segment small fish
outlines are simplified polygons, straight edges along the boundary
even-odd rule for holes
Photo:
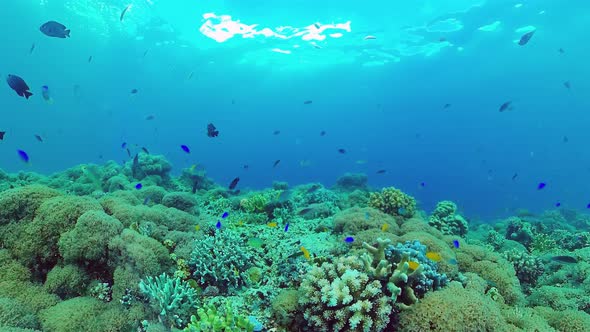
[[[249,168],[249,165],[245,164],[244,166],[243,164],[243,169],[246,170],[250,169]]]
[[[308,105],[313,103],[313,101],[311,100],[307,100],[303,102],[303,104]]]
[[[49,104],[53,104],[53,100],[50,93],[49,88],[47,85],[43,85],[45,86],[42,86],[42,96],[45,101]]]
[[[455,248],[459,248],[460,246],[460,242],[457,240],[453,240],[453,245]]]
[[[25,151],[19,149],[18,151],[17,149],[17,153],[22,161],[26,163],[28,163],[30,159],[28,155]]]
[[[10,75],[12,74],[8,75],[6,80],[8,84],[19,96],[24,97],[29,100],[29,97],[33,95],[29,90],[30,90],[29,86],[26,83],[22,78],[16,75]]]
[[[316,191],[321,188],[321,185],[317,184],[313,184],[310,188],[306,190],[306,193],[312,193]]]
[[[148,149],[144,147],[141,147],[141,149],[144,153],[149,154],[150,154]]]
[[[386,172],[386,170],[384,169],[380,169],[382,170],[379,170],[375,173],[378,174],[385,174]]]
[[[126,151],[128,155],[128,157],[131,157],[131,153],[129,148],[126,148]]]
[[[146,49],[143,54],[143,58],[146,58],[144,57],[148,54],[149,50],[150,49]]]
[[[70,36],[70,30],[68,29],[62,24],[55,21],[49,21],[40,26],[40,30],[42,33],[50,37],[61,38],[71,37]]]
[[[201,181],[199,177],[195,177],[193,181],[192,192],[194,194],[195,194],[201,182]]]
[[[266,226],[273,228],[277,227],[278,226],[277,222],[270,222],[266,224],[268,225]]]
[[[4,140],[4,139],[6,132],[4,131],[0,131],[0,141]]]
[[[368,220],[370,219],[370,215],[369,212],[365,212],[365,219]]]
[[[561,263],[570,264],[574,264],[578,262],[578,260],[574,257],[566,255],[560,255],[558,256],[554,256],[550,259],[553,261]]]
[[[514,173],[514,175],[512,177],[512,181],[515,181],[517,178],[518,177],[518,173]]]
[[[237,185],[240,180],[240,179],[241,178],[237,177],[233,179],[229,185],[228,188],[231,190],[235,189]]]
[[[561,203],[560,202],[556,202],[555,205],[555,207],[560,207],[561,205]]]
[[[430,251],[426,253],[426,257],[431,260],[435,262],[437,262],[441,260],[442,258],[441,254],[436,252],[434,252]]]
[[[337,150],[340,154],[346,154],[346,150],[342,148],[341,148]]]
[[[207,126],[207,136],[211,138],[216,137],[219,135],[219,131],[216,128],[214,124],[210,123]]]
[[[540,190],[546,187],[546,183],[542,182],[540,182],[537,187],[537,190]]]
[[[286,223],[285,227],[284,228],[284,232],[287,232],[289,228],[289,223]]]
[[[37,134],[34,135],[36,139],[40,142],[43,142],[43,140],[41,136]]]
[[[275,130],[274,132],[273,130],[273,135],[278,135],[282,132],[279,130]]]
[[[326,135],[326,131],[321,131],[320,134],[320,136],[325,136]]]
[[[195,227],[195,231],[199,231],[201,229],[200,225],[195,225],[194,229]]]
[[[571,89],[571,83],[568,81],[564,82],[563,84],[568,90]]]
[[[227,218],[229,216],[229,212],[224,212],[221,217],[223,219]]]
[[[563,138],[563,142],[566,143],[570,142],[569,141],[569,140],[568,136],[564,136]]]
[[[457,260],[454,258],[452,258],[447,261],[449,264],[456,265],[458,264]]]
[[[409,261],[408,263],[408,267],[412,270],[417,270],[420,265],[418,262],[413,261]]]
[[[143,187],[141,183],[137,183],[135,186],[135,189],[139,190],[143,188],[141,187]]]
[[[499,112],[503,112],[508,110],[512,110],[513,109],[512,105],[511,107],[512,101],[505,101],[499,108]]]
[[[273,164],[273,168],[277,167],[281,160],[279,159],[280,160],[276,160]]]
[[[425,182],[421,182],[420,185],[421,187],[425,187],[426,183],[425,185]]]
[[[558,51],[560,54],[564,54],[565,52],[563,48],[559,48]]]
[[[130,4],[126,6],[122,11],[120,15],[120,21],[122,22],[124,18],[124,17],[128,10],[132,8],[132,4]]]
[[[381,231],[385,232],[386,231],[388,230],[389,226],[387,223],[383,223],[381,227]],[[368,219],[367,217],[366,219]]]
[[[91,56],[93,55],[89,56],[88,61],[88,63],[91,63],[92,62],[93,56]]]
[[[448,103],[444,105],[443,108],[446,109],[450,108],[452,106],[450,105],[452,104]]]
[[[216,222],[216,229],[220,229],[222,226],[221,221],[218,220],[217,224]]]
[[[151,195],[150,197],[149,195],[145,197],[143,203],[143,205],[148,205],[148,204],[151,200]]]
[[[354,238],[350,236],[348,238],[347,236],[344,240],[344,242],[348,243],[352,243],[354,242]]]
[[[33,43],[30,48],[29,54],[32,54],[36,46],[36,45],[37,44]]]
[[[401,215],[405,215],[407,211],[405,208],[401,207],[399,208],[398,209],[398,214]]]
[[[521,36],[520,40],[519,40],[518,44],[522,46],[526,45],[530,40],[534,34],[536,30],[533,30]]]
[[[305,208],[301,210],[298,213],[298,215],[303,215],[307,214],[313,210],[312,208]]]
[[[186,145],[182,145],[180,146],[183,151],[187,153],[190,153],[190,148]]]
[[[304,257],[309,261],[311,258],[311,256],[309,252],[305,247],[301,246],[300,249],[303,253]]]
[[[135,88],[131,90],[130,93],[133,95],[138,93],[138,89]]]
[[[124,141],[121,145],[121,148],[124,149],[127,147],[127,143],[125,142]]]
[[[262,248],[264,244],[263,240],[259,238],[250,238],[249,240],[248,238],[248,243],[251,247],[258,248]]]
[[[320,29],[320,25],[318,23],[314,23],[314,27],[317,29]]]
[[[372,35],[368,35],[364,37],[364,40],[372,40],[377,39],[377,37]]]
[[[145,118],[145,120],[153,120],[155,119],[155,115],[147,115]]]
[[[590,203],[588,203],[586,207],[586,208],[590,209]]]
[[[193,78],[194,72],[191,71],[187,78],[187,80],[191,80],[192,76]]]

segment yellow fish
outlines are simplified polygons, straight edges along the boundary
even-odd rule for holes
[[[200,226],[201,225],[195,225],[195,231],[199,231],[201,229]]]
[[[304,257],[309,261],[311,258],[309,251],[305,248],[306,247],[301,246],[300,249],[303,253]]]
[[[426,253],[426,257],[431,260],[437,262],[441,260],[442,258],[441,254],[436,252],[435,252],[430,251]]]
[[[389,225],[386,223],[385,223],[381,226],[381,230],[384,232],[388,230],[387,229],[389,228]]]
[[[277,222],[271,222],[266,224],[268,225],[266,226],[273,228],[277,227],[278,223],[277,225]]]
[[[409,261],[408,264],[409,264],[409,268],[412,270],[416,270],[421,265],[417,262],[413,261]]]
[[[196,164],[193,164],[190,168],[190,172],[193,173],[196,167]]]

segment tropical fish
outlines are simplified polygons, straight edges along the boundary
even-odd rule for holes
[[[273,164],[273,168],[277,167],[278,165],[281,161],[279,158],[278,160],[276,160]]]
[[[326,131],[321,131],[320,134],[320,136],[325,136],[326,135]]]
[[[521,36],[520,40],[519,40],[518,44],[522,46],[526,45],[530,40],[534,34],[536,30],[533,30]]]
[[[138,93],[138,89],[135,88],[130,91],[130,92],[133,96],[133,94],[137,94]]]
[[[228,212],[224,212],[221,217],[223,218],[221,219],[224,219],[228,217],[229,215],[229,213]]]
[[[546,183],[542,182],[540,182],[537,187],[537,190],[540,190],[546,187]]]
[[[377,37],[372,35],[368,35],[364,37],[364,40],[373,40],[377,38]]]
[[[512,181],[515,181],[518,176],[518,173],[515,173],[512,177]]]
[[[561,205],[561,203],[560,202],[556,202],[555,205],[555,207],[560,207]]]
[[[370,216],[369,212],[365,212],[365,218],[367,221],[370,217]]]
[[[3,140],[6,133],[5,131],[0,131],[0,141]]]
[[[219,132],[214,125],[215,124],[209,123],[207,126],[207,136],[211,138],[216,137],[219,135]]]
[[[143,205],[147,205],[150,201],[151,199],[151,195],[150,197],[149,195],[145,197],[143,203]]]
[[[53,104],[53,100],[50,94],[50,93],[49,89],[47,85],[43,85],[45,86],[42,86],[42,96],[45,101],[49,104]]]
[[[420,265],[418,262],[413,261],[409,261],[408,264],[408,265],[410,269],[415,271],[416,270],[417,270]]]
[[[350,236],[348,238],[347,236],[344,240],[344,242],[348,243],[352,243],[354,242],[354,238]]]
[[[40,26],[40,30],[42,33],[50,37],[61,38],[71,37],[70,36],[70,30],[68,29],[62,24],[55,21],[49,21]]]
[[[513,108],[511,104],[512,104],[512,101],[505,101],[499,108],[499,112],[503,112],[508,110],[512,110]]]
[[[346,154],[346,150],[342,148],[341,148],[337,150],[339,151],[338,152],[341,154]]]
[[[287,232],[289,228],[289,223],[286,223],[285,227],[284,228],[284,232]]]
[[[554,256],[550,259],[553,261],[560,263],[570,264],[574,264],[578,262],[578,260],[574,257],[566,255],[560,255],[558,256]]]
[[[140,183],[138,183],[135,185],[135,189],[139,190],[142,189],[142,184]]]
[[[273,228],[277,227],[278,223],[277,225],[277,222],[271,222],[267,223],[267,226]]]
[[[124,141],[121,145],[121,148],[124,149],[127,147],[127,143],[125,142]]]
[[[228,188],[231,190],[235,189],[237,185],[240,180],[240,179],[241,178],[237,177],[233,179],[229,185]]]
[[[313,101],[311,100],[307,100],[303,102],[305,105],[308,105],[313,103]]]
[[[430,251],[426,253],[426,257],[431,260],[435,262],[437,262],[441,260],[442,258],[441,254],[436,252],[434,252]]]
[[[43,140],[41,136],[37,134],[34,135],[36,139],[40,142],[43,142]]]
[[[88,62],[89,64],[92,60],[93,58],[92,54],[90,57],[89,55]]]
[[[151,114],[149,116],[148,114],[145,118],[145,120],[153,120],[155,119],[155,115]]]
[[[180,146],[183,151],[187,153],[190,153],[190,148],[186,145],[182,145]]]
[[[312,184],[312,186],[305,192],[307,193],[309,193],[307,194],[312,193],[316,191],[322,187],[321,185],[317,184]]]
[[[256,248],[262,248],[262,247],[264,243],[262,239],[258,238],[252,238],[248,239],[248,244],[253,247]]]
[[[29,54],[32,54],[36,46],[36,45],[37,44],[33,43],[30,48]]]
[[[380,169],[382,170],[379,170],[375,173],[378,174],[385,174],[386,172],[386,170],[384,169]]]
[[[17,150],[17,154],[19,155],[20,159],[26,163],[28,163],[30,159],[27,153],[23,150],[19,150],[21,149]]]
[[[200,225],[195,225],[195,231],[199,231],[201,229]]]
[[[460,246],[460,242],[457,240],[453,240],[453,245],[455,248],[459,248]]]
[[[222,225],[221,223],[222,222],[218,220],[218,222],[216,224],[216,228],[219,229],[220,229]]]
[[[304,247],[302,246],[301,245],[300,249],[303,253],[304,257],[309,261],[311,258],[310,252]]]
[[[279,130],[275,130],[274,132],[273,130],[273,135],[278,135],[282,132]]]
[[[298,215],[304,215],[312,211],[314,209],[312,208],[305,208],[301,210],[298,213]]]
[[[568,81],[564,82],[563,84],[567,89],[571,89],[571,83]]]
[[[6,80],[8,84],[19,96],[24,97],[29,100],[29,97],[33,95],[29,90],[31,90],[30,89],[24,80],[20,77],[16,75],[10,75],[12,74],[8,75]]]
[[[141,147],[141,149],[144,153],[149,154],[150,154],[147,148],[143,147]]]
[[[126,6],[122,11],[120,15],[120,21],[122,22],[124,18],[125,15],[130,8],[131,10],[132,4],[130,4]]]
[[[388,230],[389,226],[387,223],[383,223],[383,225],[381,227],[381,231],[385,232],[386,231]]]

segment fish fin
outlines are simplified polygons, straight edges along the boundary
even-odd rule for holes
[[[31,92],[27,91],[24,92],[24,96],[26,99],[30,99],[28,98],[33,95]]]
[[[64,33],[66,37],[70,37],[70,31],[72,31],[68,29],[64,31]]]

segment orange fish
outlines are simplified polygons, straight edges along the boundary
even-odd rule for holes
[[[413,261],[409,261],[408,264],[409,264],[409,268],[412,270],[416,270],[421,265],[417,262]]]
[[[431,260],[435,262],[442,260],[442,257],[440,253],[430,251],[426,253],[426,257]]]
[[[301,246],[300,249],[303,253],[304,257],[309,261],[311,258],[309,251],[305,248],[306,247]]]

